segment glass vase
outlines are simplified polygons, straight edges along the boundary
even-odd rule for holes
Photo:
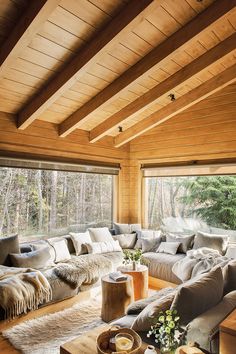
[[[160,349],[160,353],[163,354],[175,354],[176,348],[177,347],[170,347],[172,348],[165,346],[161,346]]]

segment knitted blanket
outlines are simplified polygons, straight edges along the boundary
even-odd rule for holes
[[[184,282],[195,277],[196,276],[209,271],[215,266],[218,265],[222,267],[230,261],[227,257],[223,256],[216,250],[204,247],[203,248],[195,249],[187,251],[186,256],[182,259],[178,261],[173,265],[172,270],[175,275]]]
[[[86,254],[79,257],[75,257],[65,263],[61,263],[56,267],[54,269],[55,274],[61,279],[65,282],[69,284],[72,288],[76,288],[84,284],[93,284],[97,282],[102,276],[108,273],[112,270],[112,262],[108,259],[99,254]]]
[[[23,313],[27,313],[27,311],[37,309],[40,304],[50,301],[52,297],[51,287],[44,275],[40,271],[33,269],[9,267],[0,265],[0,302],[1,306],[4,310],[5,314],[5,319],[13,319],[18,315]]]

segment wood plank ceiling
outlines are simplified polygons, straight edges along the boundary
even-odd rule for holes
[[[236,81],[236,0],[95,0],[1,0],[0,5],[0,117],[2,112],[16,115],[15,122],[19,130],[26,129],[35,120],[47,121],[57,125],[58,134],[61,139],[77,129],[90,132],[90,144],[109,135],[114,137],[114,146],[119,147],[192,106],[230,85]]]

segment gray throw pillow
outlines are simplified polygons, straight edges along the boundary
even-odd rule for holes
[[[170,308],[173,300],[175,296],[175,291],[174,291],[164,296],[159,299],[154,301],[144,308],[138,315],[134,321],[131,328],[136,331],[148,331],[152,325],[156,324],[156,318],[158,315],[160,311],[165,311]]]
[[[12,253],[20,253],[18,235],[13,235],[15,236],[5,237],[1,237],[0,240],[0,263],[1,265],[10,266],[11,264],[11,260],[9,254]]]
[[[141,224],[123,224],[114,222],[113,224],[114,230],[115,228],[115,233],[116,235],[121,234],[129,234],[138,231],[142,230],[141,229]]]
[[[27,268],[31,268],[40,269],[45,267],[47,263],[50,258],[50,254],[48,246],[39,250],[32,251],[27,253],[17,254],[10,254],[11,260],[14,267]]]
[[[114,240],[118,240],[119,243],[121,248],[126,249],[133,249],[136,243],[136,239],[137,239],[136,233],[133,233],[129,234],[121,234],[113,236],[113,237]]]
[[[178,249],[178,252],[183,253],[185,253],[192,248],[194,240],[194,233],[193,235],[189,235],[183,236],[184,235],[178,236],[180,235],[167,234],[166,237],[166,241],[169,242],[180,242],[180,245]]]
[[[176,254],[178,249],[180,245],[180,242],[161,242],[156,252],[159,253],[165,253],[174,255]]]
[[[161,237],[157,237],[159,238],[149,239],[144,239],[146,238],[141,239],[142,251],[142,253],[151,252],[156,252],[162,240]]]
[[[229,236],[225,235],[219,235],[206,233],[198,231],[195,237],[194,242],[193,249],[197,249],[203,247],[211,248],[214,249],[218,250],[221,254],[225,254],[228,244],[229,240]]]
[[[164,288],[158,291],[153,295],[143,299],[141,299],[131,303],[128,307],[126,311],[126,314],[129,315],[136,315],[140,313],[144,308],[155,301],[160,299],[167,295],[176,291],[175,288],[169,287],[165,288]]]
[[[54,248],[52,247],[50,243],[49,243],[45,240],[37,240],[39,241],[34,241],[30,244],[32,248],[33,251],[44,249],[46,248],[44,247],[48,247],[50,254],[50,258],[47,263],[46,266],[51,266],[55,265],[54,261],[55,261],[56,256]]]
[[[136,231],[137,235],[137,240],[136,244],[134,248],[136,249],[140,249],[142,248],[142,244],[141,240],[144,239],[152,239],[156,238],[161,237],[161,230],[157,230],[141,229],[143,230],[138,230]]]
[[[196,317],[208,310],[212,307],[216,305],[221,299],[223,295],[223,277],[221,268],[219,266],[210,272],[190,280],[179,287],[171,307],[172,309],[176,309],[180,317],[180,321],[181,325],[186,325]]]

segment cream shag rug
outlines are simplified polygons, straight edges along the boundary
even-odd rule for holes
[[[60,354],[60,345],[77,337],[87,331],[104,323],[101,319],[100,315],[101,313],[101,303],[94,299],[82,303],[76,304],[72,307],[56,313],[48,315],[22,323],[2,332],[3,337],[7,338],[16,349],[20,350],[25,354]]]

